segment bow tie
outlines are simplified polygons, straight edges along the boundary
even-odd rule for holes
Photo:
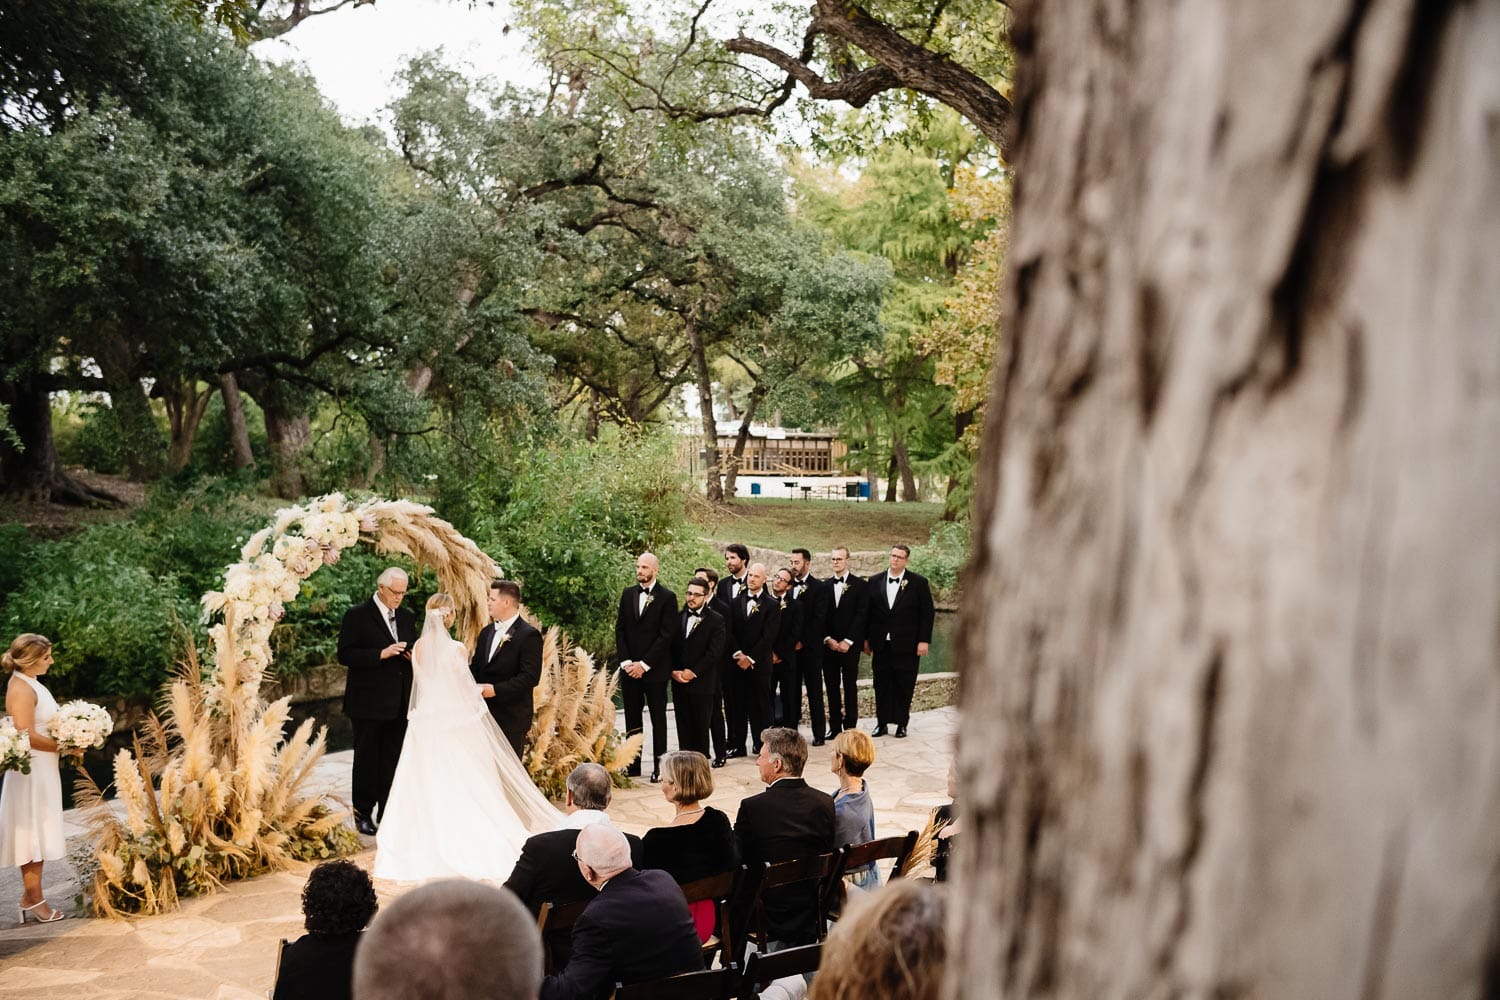
[[[689,609],[685,612],[688,616],[696,618],[701,616],[701,611],[696,611]]]
[[[888,584],[898,584],[902,578],[899,577],[888,577]]]

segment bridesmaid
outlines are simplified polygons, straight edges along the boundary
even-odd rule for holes
[[[5,703],[17,730],[29,733],[31,749],[31,773],[7,772],[0,787],[0,867],[20,866],[23,888],[18,918],[23,925],[28,919],[46,923],[62,919],[67,915],[47,904],[42,894],[42,872],[44,861],[64,858],[65,854],[58,744],[47,732],[48,722],[57,713],[58,703],[38,679],[52,666],[51,641],[33,632],[19,635],[0,659],[0,665],[12,674],[6,689]]]

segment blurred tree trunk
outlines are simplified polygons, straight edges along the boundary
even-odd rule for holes
[[[271,492],[276,496],[294,500],[307,494],[307,486],[305,471],[306,453],[311,441],[310,418],[305,409],[292,404],[273,389],[260,399],[265,418],[271,463]]]
[[[733,499],[736,495],[736,483],[738,471],[742,467],[744,450],[749,437],[751,424],[761,402],[765,397],[768,390],[766,386],[757,381],[750,391],[747,405],[727,468],[724,481],[723,497]]]
[[[111,413],[121,432],[129,478],[138,481],[148,481],[159,477],[165,466],[164,443],[138,370],[136,345],[123,335],[112,321],[98,323],[94,330],[95,358],[109,393]]]
[[[720,460],[717,439],[717,426],[714,414],[713,385],[702,336],[693,317],[684,315],[685,330],[692,357],[699,401],[701,429],[704,443],[705,463],[705,486],[707,499],[713,503],[723,502],[725,491],[721,477]]]
[[[892,457],[899,472],[901,485],[901,500],[908,502],[915,502],[918,498],[917,489],[913,470],[903,434],[899,432],[894,435],[892,443]]]
[[[88,486],[65,473],[58,456],[52,429],[50,395],[41,378],[33,373],[11,372],[8,378],[0,379],[0,402],[6,405],[11,435],[0,432],[0,492],[22,500],[90,506],[121,505],[121,501],[112,494]]]
[[[232,373],[226,373],[220,377],[220,387],[227,419],[230,427],[233,464],[236,470],[253,466],[254,460],[241,396],[236,376]]]
[[[169,432],[167,462],[167,473],[174,476],[185,469],[190,460],[197,433],[214,392],[214,387],[206,386],[200,391],[197,379],[176,378],[159,380],[154,390],[163,400],[169,420]]]
[[[1002,346],[982,451],[975,539],[961,638],[963,818],[947,996],[982,998],[1303,998],[1365,1000],[1500,997],[1500,189],[1500,4],[1276,0],[1207,10],[1200,4],[1038,1],[1018,12],[1016,205]]]

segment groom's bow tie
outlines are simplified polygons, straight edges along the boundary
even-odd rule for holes
[[[686,614],[691,617],[696,618],[701,616],[701,611],[697,611],[688,609]]]

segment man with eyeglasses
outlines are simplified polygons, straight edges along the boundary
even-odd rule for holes
[[[374,836],[376,808],[383,812],[404,740],[412,682],[410,650],[418,635],[414,615],[400,606],[410,584],[405,570],[390,566],[379,575],[374,597],[351,608],[342,620],[338,644],[338,661],[348,668],[343,707],[353,726],[352,800],[357,831],[366,836]]]

